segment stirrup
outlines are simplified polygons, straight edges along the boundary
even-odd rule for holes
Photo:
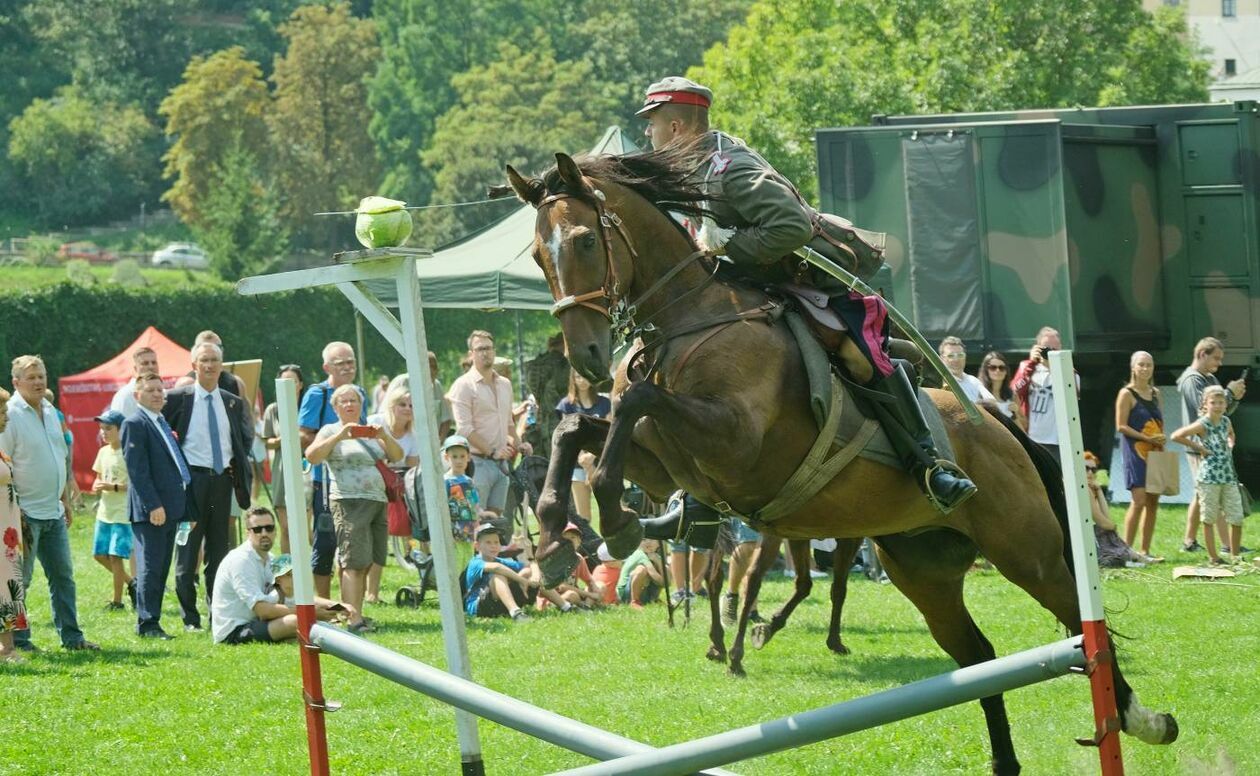
[[[936,463],[929,467],[925,467],[923,474],[923,490],[930,503],[943,514],[948,514],[963,504],[976,494],[978,488],[962,468],[951,461],[943,459],[937,459]],[[931,488],[931,480],[933,475],[939,471],[944,471],[953,475],[957,478],[964,479],[972,482],[973,487],[962,498],[952,505],[947,505],[940,501]]]

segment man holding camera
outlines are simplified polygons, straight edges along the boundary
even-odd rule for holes
[[[1015,393],[1028,420],[1028,436],[1050,453],[1056,461],[1060,462],[1059,437],[1054,410],[1052,377],[1049,368],[1048,354],[1062,347],[1059,332],[1052,327],[1046,326],[1040,329],[1027,359],[1019,364],[1011,384],[1012,389]],[[1077,374],[1077,389],[1079,394],[1079,374]]]

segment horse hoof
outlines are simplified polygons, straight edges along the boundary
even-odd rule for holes
[[[725,663],[727,658],[726,653],[723,651],[715,647],[710,647],[705,656],[708,660],[721,663]]]
[[[636,518],[628,522],[622,529],[613,534],[605,536],[605,540],[609,554],[615,559],[624,560],[637,549],[642,539],[642,527]]]
[[[829,650],[840,655],[846,655],[850,654],[849,648],[839,641],[835,643],[828,643]]]
[[[553,545],[538,556],[537,561],[543,574],[542,586],[546,588],[551,588],[565,581],[578,566],[579,559],[575,550],[567,540]]]
[[[774,632],[770,627],[770,623],[758,623],[753,626],[750,635],[750,640],[753,647],[759,650],[763,648],[772,639]]]
[[[746,678],[746,673],[742,666],[732,663],[728,668],[728,675],[735,678]]]
[[[1163,745],[1170,744],[1177,740],[1179,733],[1179,727],[1174,717],[1170,714],[1161,714],[1164,719],[1166,726],[1164,735],[1159,743]]]

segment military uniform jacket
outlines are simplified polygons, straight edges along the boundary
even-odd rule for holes
[[[706,158],[697,171],[702,190],[712,198],[707,204],[714,215],[717,226],[736,230],[727,242],[724,252],[743,269],[764,268],[778,264],[779,260],[807,243],[813,235],[814,210],[805,203],[791,183],[758,154],[739,140],[718,131],[710,131],[700,145]]]

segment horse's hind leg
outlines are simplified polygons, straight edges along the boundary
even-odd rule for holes
[[[910,537],[900,535],[879,537],[877,541],[885,568],[891,580],[922,614],[934,639],[962,668],[995,658],[993,647],[976,625],[963,601],[963,580],[976,555],[975,545],[966,537],[951,531],[937,531]],[[1002,776],[1020,773],[1020,766],[1015,755],[1003,698],[997,695],[980,699],[991,743],[993,772]]]
[[[735,676],[745,676],[742,664],[744,652],[744,641],[749,620],[759,597],[760,588],[765,576],[777,558],[777,551],[782,538],[763,532],[751,563],[751,567],[745,578],[744,600],[738,616],[737,631],[730,652],[730,673]],[[788,616],[797,603],[808,596],[812,582],[807,574],[798,574],[794,595],[787,605],[775,614],[776,619],[782,613],[782,622],[786,622]],[[756,629],[767,623],[763,623],[754,627],[754,646],[756,646]],[[808,540],[802,542],[808,550]],[[802,568],[809,568],[808,563]]]
[[[1057,529],[1043,537],[1030,530],[1017,533],[1021,540],[1013,542],[996,534],[997,527],[979,527],[979,545],[986,558],[1008,579],[1018,585],[1050,612],[1074,635],[1081,635],[1082,630],[1076,584],[1062,553],[1062,532]],[[1153,711],[1142,704],[1121,672],[1116,656],[1115,646],[1111,643],[1112,667],[1117,705],[1123,730],[1149,744],[1169,744],[1177,738],[1179,730],[1173,715]],[[1009,532],[1009,523],[1003,526]]]
[[[797,572],[792,596],[773,614],[767,622],[754,624],[751,635],[752,646],[757,649],[761,649],[784,627],[796,607],[809,596],[813,583],[810,573],[802,571],[810,569],[809,558],[810,545],[808,540],[788,540],[788,549]],[[756,572],[763,577],[773,563],[777,554],[773,550],[778,548],[769,545],[770,540],[777,546],[781,539],[764,535],[759,551]]]
[[[830,650],[842,655],[847,655],[850,651],[841,640],[841,623],[844,604],[847,596],[847,583],[850,570],[864,539],[837,539],[837,545],[833,553],[833,577],[830,593],[831,609],[827,645]]]

